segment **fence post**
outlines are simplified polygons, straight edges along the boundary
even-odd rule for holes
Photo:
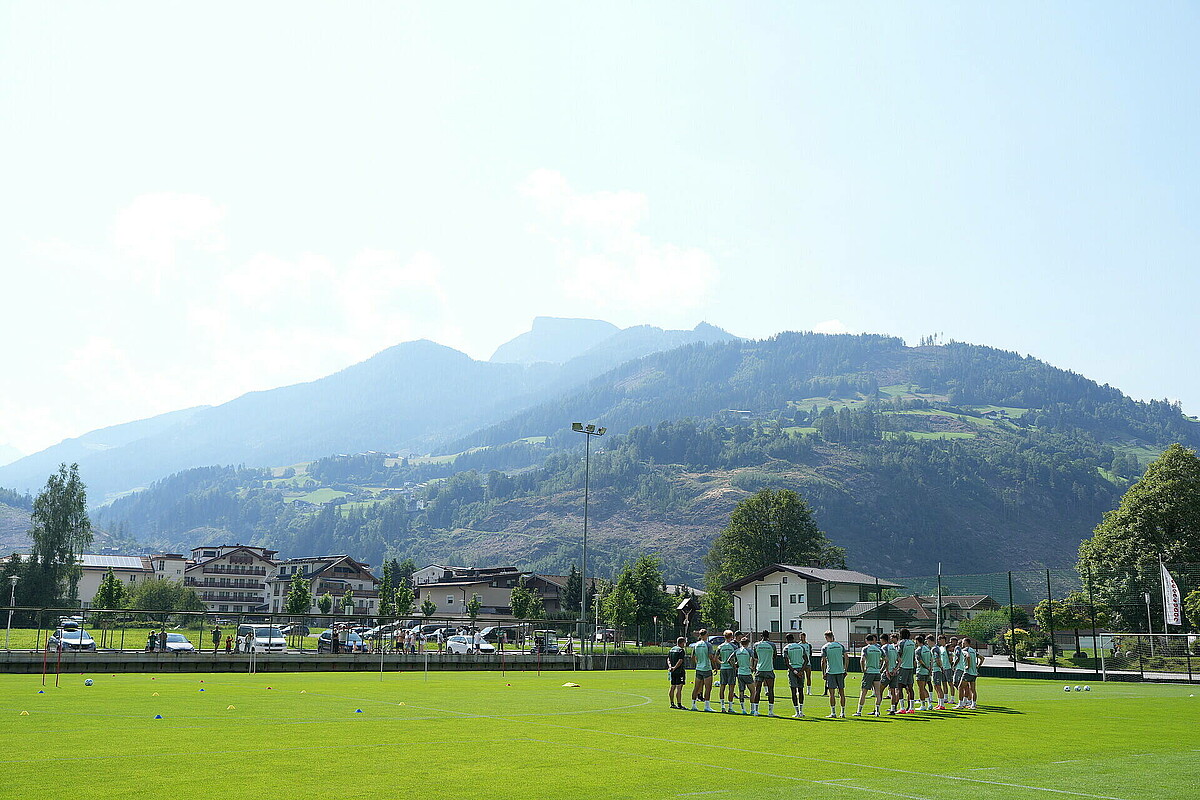
[[[1054,626],[1054,614],[1050,573],[1048,568],[1046,574],[1048,613],[1048,619],[1050,630],[1050,661],[1052,668],[1052,673],[1057,675],[1056,640],[1056,634]]]
[[[1087,567],[1087,584],[1089,608],[1091,623],[1093,646],[1093,661],[1097,679],[1103,679],[1100,666],[1101,662],[1101,649],[1098,637],[1096,611],[1093,592],[1092,576],[1090,564]]]
[[[1145,676],[1143,660],[1143,649],[1141,642],[1141,636],[1137,634],[1136,640],[1138,644],[1137,648],[1138,652],[1139,672],[1141,681],[1145,681]]]
[[[1013,665],[1014,675],[1017,671],[1017,658],[1015,644],[1015,603],[1013,595],[1012,572],[1008,571],[1007,575],[1008,581],[1008,593],[1010,616],[1010,628],[1009,639],[1010,659]],[[940,592],[940,574],[939,576],[939,594]]]

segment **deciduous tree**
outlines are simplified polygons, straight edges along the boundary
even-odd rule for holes
[[[32,525],[29,533],[33,542],[31,560],[44,579],[39,582],[43,589],[52,592],[53,596],[37,598],[40,602],[51,602],[65,594],[65,598],[73,602],[78,600],[78,583],[82,573],[78,558],[94,539],[87,509],[86,490],[79,477],[77,464],[68,465],[62,464],[57,472],[49,477],[45,486],[35,499],[31,519]]]
[[[1155,619],[1162,619],[1162,598],[1159,589],[1159,559],[1167,563],[1200,562],[1200,460],[1194,451],[1176,443],[1169,447],[1147,467],[1141,478],[1126,492],[1117,508],[1106,513],[1090,538],[1082,542],[1079,549],[1079,572],[1092,581],[1094,593],[1102,606],[1112,609],[1119,617],[1117,624],[1128,630],[1144,630],[1147,622],[1141,593],[1149,590]],[[1200,587],[1187,585],[1185,574],[1179,588],[1183,594]]]

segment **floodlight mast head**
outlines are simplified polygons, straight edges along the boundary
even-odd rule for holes
[[[599,427],[597,431],[597,435],[604,435],[606,431],[606,427]]]
[[[577,432],[582,432],[584,429],[583,424],[579,422],[573,422],[572,425],[572,429]]]
[[[595,432],[595,426],[594,424],[590,424],[585,427],[586,432],[590,434]]]

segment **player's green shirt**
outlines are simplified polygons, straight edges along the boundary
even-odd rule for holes
[[[810,642],[798,642],[800,647],[804,648],[807,663],[811,669],[811,667],[813,652],[813,648]]]
[[[696,661],[695,668],[698,670],[712,670],[710,658],[712,649],[710,644],[706,641],[701,640],[692,645],[693,653]]]
[[[770,641],[762,640],[754,644],[753,651],[758,660],[757,662],[756,671],[761,672],[774,672],[774,664],[775,646]]]
[[[901,639],[899,643],[900,659],[900,667],[903,669],[915,669],[915,656],[916,646],[914,641],[910,639]]]
[[[807,664],[807,655],[802,644],[793,642],[788,644],[784,647],[784,653],[787,658],[789,666],[793,669],[803,669]]]
[[[822,649],[822,656],[825,661],[825,673],[833,675],[844,673],[846,671],[844,658],[845,648],[841,643],[835,641],[833,642],[827,642]]]
[[[976,651],[972,648],[967,648],[963,649],[964,669],[965,674],[974,676],[978,676],[978,656]]]
[[[926,645],[923,645],[917,649],[916,659],[917,665],[916,671],[918,675],[927,676],[930,674],[933,661],[933,656],[930,648]]]
[[[717,650],[721,668],[731,668],[729,661],[734,652],[739,648],[735,642],[725,641],[718,646]]]
[[[863,672],[878,673],[882,672],[883,650],[876,644],[868,644],[863,649],[861,653],[862,667]]]
[[[739,675],[750,675],[751,671],[750,667],[752,655],[749,649],[740,646],[734,654]]]
[[[952,656],[949,647],[939,647],[940,652],[941,664],[944,672],[949,672],[952,668]]]
[[[899,646],[889,643],[882,648],[886,663],[887,671],[896,671],[899,654]]]

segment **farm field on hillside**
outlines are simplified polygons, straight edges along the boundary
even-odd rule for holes
[[[60,689],[36,676],[0,675],[0,735],[4,742],[4,786],[20,796],[45,785],[48,775],[70,775],[70,796],[79,798],[158,797],[165,791],[221,798],[257,798],[285,793],[314,798],[394,797],[402,786],[418,787],[421,797],[522,797],[589,798],[740,797],[750,785],[758,796],[821,798],[882,795],[929,800],[957,798],[1091,798],[1145,800],[1193,796],[1200,781],[1200,735],[1197,731],[1195,686],[1093,683],[1090,693],[1066,693],[1054,681],[982,680],[979,711],[926,712],[902,717],[829,719],[825,697],[807,697],[806,719],[792,720],[790,701],[777,703],[778,719],[669,710],[664,675],[655,672],[413,673],[208,675],[62,675]]]

